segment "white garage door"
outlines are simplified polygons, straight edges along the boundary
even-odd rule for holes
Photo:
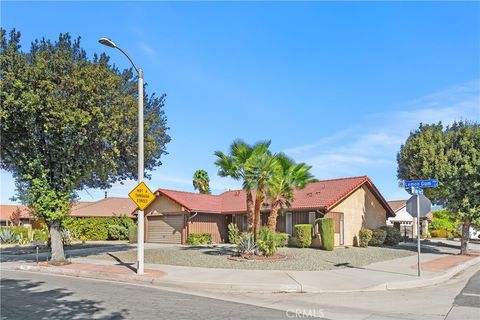
[[[148,217],[148,237],[147,242],[162,243],[176,243],[181,244],[182,236],[181,237],[184,221],[183,215],[172,215],[170,216],[152,217]]]

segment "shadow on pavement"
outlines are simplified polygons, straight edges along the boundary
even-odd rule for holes
[[[35,282],[27,280],[20,280],[7,278],[0,281],[0,286],[2,294],[1,315],[1,320],[16,319],[48,319],[52,320],[63,319],[91,319],[95,316],[96,319],[126,319],[128,314],[126,309],[110,313],[102,317],[98,317],[100,313],[105,312],[105,308],[101,306],[102,302],[88,299],[72,299],[72,292],[64,288],[59,288],[47,290],[42,290],[41,285],[45,282]]]
[[[136,248],[132,246],[127,244],[123,244],[121,245],[105,245],[91,246],[83,248],[74,247],[74,248],[65,247],[65,255],[67,259],[81,257],[85,257],[98,254],[110,252],[118,252],[131,250]],[[9,254],[3,251],[0,257],[0,262],[13,262],[17,261],[34,262],[36,261],[36,253],[20,254]],[[39,260],[40,262],[49,260],[50,255],[50,251],[44,251],[39,253]]]
[[[137,268],[133,267],[134,263],[128,263],[123,261],[118,257],[110,253],[107,253],[107,255],[108,255],[114,259],[114,260],[118,262],[117,266],[118,265],[123,266],[135,272],[135,273],[137,272]]]
[[[182,247],[182,250],[193,250],[197,251],[199,250],[203,250],[203,254],[211,255],[224,256],[229,256],[235,253],[235,248],[231,247],[213,245],[211,246],[194,246]]]

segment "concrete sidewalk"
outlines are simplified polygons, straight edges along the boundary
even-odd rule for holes
[[[429,286],[443,282],[449,279],[459,272],[480,262],[480,256],[473,255],[468,257],[439,253],[426,253],[421,256],[423,269],[421,277],[417,277],[417,259],[415,255],[372,264],[362,267],[348,267],[334,270],[318,271],[287,271],[222,269],[176,266],[171,265],[145,264],[146,271],[145,275],[136,275],[134,266],[122,262],[81,258],[72,259],[73,265],[55,267],[45,265],[25,264],[20,265],[20,270],[36,271],[73,276],[136,283],[146,283],[164,288],[181,289],[191,289],[222,292],[255,292],[259,293],[284,292],[305,292],[314,293],[371,291],[401,289]]]

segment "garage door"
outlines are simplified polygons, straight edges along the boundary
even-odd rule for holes
[[[184,219],[183,215],[170,215],[172,216],[152,217],[148,217],[148,235],[147,242],[162,243],[176,243],[181,244],[182,238],[182,231],[184,223]]]

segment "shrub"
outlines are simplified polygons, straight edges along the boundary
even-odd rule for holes
[[[287,233],[274,233],[273,236],[275,243],[277,248],[284,247],[288,245],[290,235]]]
[[[318,225],[321,239],[321,243],[322,249],[330,251],[333,251],[334,247],[334,237],[335,233],[334,228],[334,220],[331,218],[322,218],[315,221]]]
[[[240,239],[240,234],[238,226],[234,223],[230,223],[228,226],[228,239],[229,243],[235,244],[239,244],[238,243]]]
[[[380,229],[374,229],[376,230],[371,230],[372,232],[372,236],[369,242],[368,241],[368,245],[373,246],[381,246],[384,242],[386,238],[387,234],[387,231]]]
[[[275,254],[276,252],[276,243],[274,238],[274,234],[270,231],[268,227],[263,227],[261,230],[257,239],[257,245],[259,250],[266,256],[271,256]]]
[[[21,234],[17,234],[13,229],[7,228],[2,228],[0,231],[0,243],[5,244],[18,244],[22,242],[22,236]]]
[[[130,243],[136,243],[137,241],[138,234],[137,233],[137,225],[133,224],[134,225],[130,225],[130,227],[128,229],[128,238]]]
[[[24,226],[5,226],[0,228],[2,229],[0,230],[8,230],[12,232],[16,235],[18,236],[18,238],[16,242],[4,242],[7,243],[13,243],[24,244],[30,242],[32,235],[31,228],[28,228]]]
[[[359,232],[359,239],[358,243],[359,247],[368,247],[369,241],[371,240],[372,236],[372,231],[368,229],[362,228]]]
[[[61,229],[60,232],[62,239],[63,244],[66,245],[71,245],[73,241],[73,239],[72,235],[70,231],[66,229]]]
[[[188,244],[193,245],[199,245],[210,244],[212,241],[212,235],[209,233],[190,233],[188,236],[188,241],[187,239]]]
[[[448,238],[449,236],[449,232],[446,230],[432,230],[430,233],[433,238]]]
[[[251,233],[243,233],[240,237],[239,242],[237,246],[237,254],[242,255],[251,255],[256,253],[257,249],[257,247],[255,243],[253,234]]]
[[[121,216],[119,217],[67,217],[62,222],[62,227],[69,230],[72,234],[73,238],[87,240],[109,240],[109,225],[116,225],[121,226],[127,229],[132,225],[135,225],[134,220],[128,217]]]
[[[308,247],[310,247],[312,242],[312,225],[310,224],[299,224],[295,225],[295,233],[297,240],[297,244],[298,246],[303,248]]]
[[[396,245],[400,242],[402,238],[400,230],[392,226],[383,226],[379,229],[386,231],[386,237],[384,243],[384,244],[389,245]]]
[[[111,225],[109,226],[108,227],[108,238],[111,240],[124,240],[128,239],[129,233],[127,228],[121,225]]]
[[[459,236],[459,227],[461,223],[449,212],[445,210],[433,211],[433,218],[429,225],[429,230],[446,230],[451,233]]]
[[[36,241],[43,241],[47,243],[49,240],[49,234],[47,230],[45,229],[38,229],[33,231],[33,240]]]

